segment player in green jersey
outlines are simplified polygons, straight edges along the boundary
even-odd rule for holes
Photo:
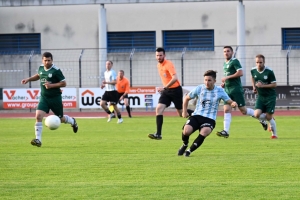
[[[270,124],[272,134],[271,139],[277,139],[276,123],[273,117],[274,111],[275,111],[276,99],[276,93],[275,88],[277,85],[275,76],[274,72],[270,68],[265,66],[265,57],[260,54],[256,56],[256,67],[252,68],[251,72],[252,80],[253,91],[258,94],[258,98],[256,100],[254,116],[257,117],[261,115],[262,113],[266,113],[266,120],[268,120]]]
[[[62,120],[60,122],[70,124],[75,134],[78,130],[78,126],[75,119],[67,115],[63,115],[63,106],[62,101],[61,92],[60,88],[66,86],[65,78],[61,71],[58,67],[53,64],[53,57],[51,53],[45,52],[42,56],[43,65],[39,66],[38,73],[28,78],[21,81],[22,84],[26,84],[30,81],[35,81],[40,80],[41,95],[36,111],[36,115],[35,132],[36,138],[31,141],[31,144],[40,148],[42,144],[41,142],[42,132],[43,126],[42,121],[44,117],[50,110]]]
[[[243,115],[246,115],[254,117],[254,110],[250,108],[246,108],[245,105],[244,92],[240,78],[243,74],[242,67],[238,59],[234,58],[233,55],[233,50],[231,46],[225,46],[223,49],[225,60],[224,65],[223,63],[224,76],[222,79],[222,83],[221,85],[232,100],[236,102],[238,106],[238,108]],[[230,105],[225,104],[224,107],[224,130],[220,131],[216,133],[218,136],[228,138],[229,136],[229,132],[231,121],[231,113],[232,109]],[[260,120],[260,122],[265,130],[267,130],[267,124],[264,120]],[[265,114],[262,115],[265,116]]]

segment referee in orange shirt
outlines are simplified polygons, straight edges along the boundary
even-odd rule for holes
[[[172,62],[166,59],[165,58],[165,50],[162,48],[156,48],[156,58],[158,62],[157,68],[163,84],[163,87],[159,88],[158,87],[158,91],[161,95],[158,104],[156,108],[156,123],[157,129],[156,133],[147,135],[152,139],[161,140],[162,138],[163,113],[165,109],[170,106],[171,102],[173,102],[180,118],[182,115],[183,93],[182,88],[179,82],[176,72],[175,68]],[[193,111],[188,109],[189,116]]]
[[[119,101],[123,100],[126,107],[127,113],[128,111],[128,115],[131,119],[131,108],[130,110],[128,95],[130,87],[129,81],[124,75],[124,71],[122,70],[121,69],[118,73],[116,87],[119,97]]]

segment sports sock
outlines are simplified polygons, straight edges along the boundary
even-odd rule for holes
[[[117,112],[117,116],[119,120],[121,117],[121,113],[119,112]]]
[[[272,133],[273,136],[277,136],[276,123],[273,117],[271,120],[269,120],[270,125]]]
[[[231,113],[224,113],[224,130],[229,134],[230,127],[231,121]]]
[[[266,114],[264,113],[262,113],[259,117],[260,120],[266,120]]]
[[[106,110],[105,108],[105,112],[108,114],[111,114],[111,112],[108,108]]]
[[[65,123],[68,124],[69,124],[73,125],[74,123],[74,119],[71,117],[67,115],[64,115],[65,119]]]
[[[184,144],[184,145],[188,145],[189,141],[189,136],[187,136],[182,133],[182,140]]]
[[[157,135],[161,135],[162,128],[163,122],[163,115],[157,115],[156,118],[157,132],[156,133]]]
[[[130,105],[126,106],[126,109],[128,113],[128,116],[131,117],[130,106],[128,106]]]
[[[200,134],[198,136],[194,141],[189,150],[191,151],[189,152],[193,152],[194,151],[201,146],[205,138],[205,137]]]
[[[254,110],[250,108],[247,108],[247,110],[246,115],[251,116],[253,117],[254,115]]]
[[[43,126],[42,122],[36,122],[35,125],[35,131],[36,139],[40,139],[38,140],[41,141],[42,133]]]

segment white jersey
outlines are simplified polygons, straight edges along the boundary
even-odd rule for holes
[[[216,120],[219,104],[221,99],[225,102],[226,102],[231,99],[230,98],[223,88],[216,86],[212,90],[208,90],[204,84],[200,85],[199,85],[191,91],[188,94],[190,98],[198,98],[197,101],[195,111],[192,113],[193,117],[195,115],[200,115],[211,119]]]
[[[115,71],[111,69],[110,71],[105,71],[104,74],[105,80],[106,82],[110,82],[115,80],[117,79],[117,75]],[[115,84],[105,84],[106,91],[112,91],[116,90]]]

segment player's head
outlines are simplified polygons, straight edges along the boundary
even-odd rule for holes
[[[256,57],[256,65],[258,69],[263,69],[264,67],[265,62],[265,58],[262,54],[258,54]]]
[[[51,53],[49,52],[45,52],[44,54],[43,52],[42,59],[43,64],[46,68],[50,68],[52,65],[53,61],[53,57]]]
[[[106,63],[106,69],[109,71],[112,67],[113,66],[113,62],[111,60],[107,60]]]
[[[123,70],[119,70],[118,75],[121,79],[124,77],[124,71]]]
[[[204,84],[205,84],[207,89],[213,89],[214,87],[214,85],[216,81],[216,75],[217,71],[211,70],[209,70],[205,72],[204,75]]]
[[[165,57],[165,52],[164,48],[159,47],[159,48],[156,49],[156,58],[159,63],[162,63],[164,61]]]
[[[232,58],[233,54],[233,48],[230,46],[224,46],[223,49],[223,53],[226,60],[230,60]]]

